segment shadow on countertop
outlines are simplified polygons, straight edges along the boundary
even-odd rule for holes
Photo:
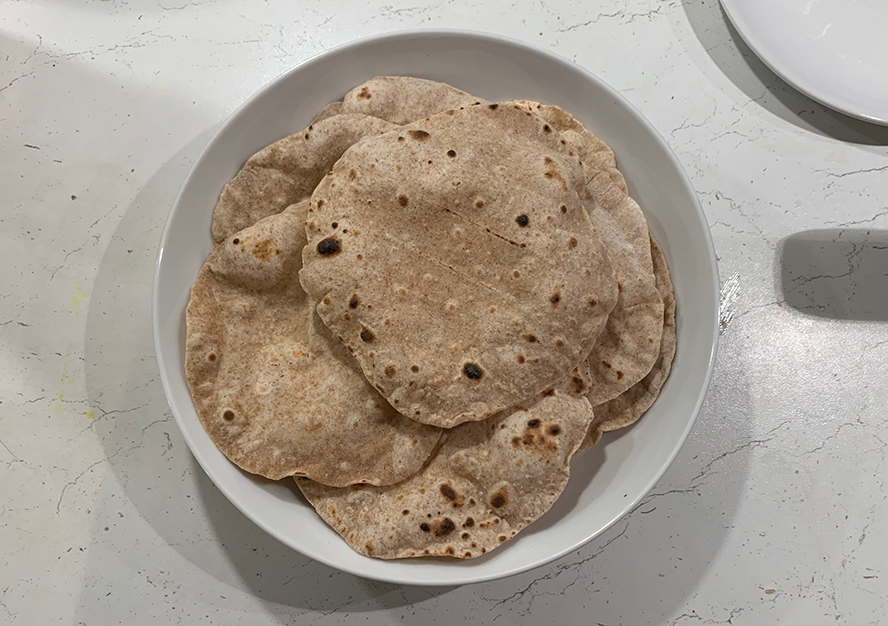
[[[780,283],[786,305],[812,316],[845,320],[874,321],[888,321],[888,230],[855,228],[851,229],[825,229],[805,231],[793,234],[781,241],[777,252],[781,274]]]
[[[789,85],[768,68],[753,52],[735,29],[721,7],[719,0],[682,0],[683,7],[693,31],[707,53],[722,73],[755,103],[772,114],[800,128],[845,142],[861,145],[878,146],[888,146],[888,127],[868,123],[835,111],[813,100]]]

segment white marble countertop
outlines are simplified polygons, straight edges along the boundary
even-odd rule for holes
[[[426,5],[399,0],[311,3],[276,0],[0,0],[0,440],[0,624],[442,624],[461,623],[621,625],[670,624],[878,624],[888,610],[888,131],[834,114],[787,87],[761,64],[727,26],[716,0],[547,1],[482,5],[459,0]],[[276,543],[234,509],[197,467],[170,416],[158,378],[150,324],[151,278],[160,229],[190,164],[215,128],[249,95],[276,75],[326,48],[370,33],[427,26],[468,27],[517,37],[575,60],[624,93],[665,135],[689,171],[712,227],[723,279],[738,283],[707,404],[678,459],[645,502],[598,540],[547,567],[490,584],[436,589],[401,587],[358,579],[308,560]]]

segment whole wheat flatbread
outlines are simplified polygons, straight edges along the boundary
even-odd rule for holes
[[[284,138],[268,146],[251,157],[237,175],[224,187],[214,211],[212,229],[214,240],[218,243],[265,217],[279,213],[290,205],[308,198],[318,183],[347,148],[363,137],[387,132],[396,126],[377,118],[363,115],[336,115],[310,125],[304,130]]]
[[[639,382],[619,396],[595,408],[596,415],[581,449],[590,448],[599,441],[603,433],[628,426],[636,422],[654,403],[669,375],[676,348],[676,322],[675,318],[676,302],[664,254],[652,236],[650,242],[656,283],[664,304],[664,322],[658,358],[650,372]]]
[[[613,153],[608,146],[568,113],[555,106],[527,102],[533,111],[562,133],[565,140],[577,151],[587,177],[587,209],[606,247],[619,287],[619,298],[603,332],[589,356],[592,378],[589,400],[596,406],[618,396],[641,380],[651,369],[658,356],[663,324],[663,303],[655,284],[647,223],[639,206],[628,194],[624,178],[617,169]]]
[[[449,428],[466,421],[483,419],[525,398],[533,397],[567,377],[592,349],[617,298],[616,284],[604,248],[580,199],[586,181],[577,158],[548,124],[518,104],[488,104],[450,111],[357,143],[344,154],[314,192],[306,228],[308,239],[299,280],[318,305],[318,314],[354,354],[368,379],[399,411],[421,422]]]
[[[194,285],[188,311],[186,371],[200,419],[217,446],[242,468],[275,479],[293,475],[316,510],[360,553],[381,558],[432,556],[474,557],[496,548],[548,510],[567,484],[571,455],[596,443],[604,432],[632,424],[652,405],[669,373],[675,349],[675,303],[665,261],[606,144],[558,107],[523,101],[509,105],[530,119],[539,136],[523,143],[512,136],[521,123],[474,124],[475,136],[464,139],[433,116],[453,109],[451,117],[477,115],[479,99],[446,84],[409,77],[375,77],[323,109],[306,129],[257,152],[225,189],[214,213],[213,232],[217,244]],[[599,292],[591,322],[577,314],[562,316],[570,289],[538,290],[572,261],[567,251],[590,253],[585,290]],[[378,151],[355,148],[364,158],[324,178],[351,145],[404,126],[399,133],[415,162],[393,159],[392,145]],[[312,238],[304,257],[318,262],[317,273],[307,279],[332,288],[317,296],[324,323],[296,280],[306,233]],[[357,222],[314,205],[287,206],[308,197],[323,178],[329,196],[337,181],[340,205],[359,213]],[[576,195],[605,244],[586,238],[572,198],[554,213],[549,206],[556,194]],[[448,426],[506,409],[486,420],[461,424],[444,432],[403,417],[368,383],[361,368],[370,363],[369,379],[407,416]],[[538,231],[550,268],[534,248],[528,268],[509,246]],[[361,275],[348,284],[330,262],[351,251]],[[541,294],[550,300],[555,316],[517,305]],[[440,181],[468,185],[470,176],[495,183],[440,194]],[[406,228],[402,213],[419,205],[425,228]],[[415,167],[417,184],[402,185],[398,165]],[[576,340],[567,351],[567,336],[581,336],[597,324],[595,341]],[[446,236],[460,243],[446,259],[439,258]],[[491,324],[489,307],[503,310],[516,313]],[[420,417],[415,411],[444,402],[445,411]],[[539,372],[547,368],[562,372],[544,386]],[[531,208],[513,217],[505,208],[523,203]],[[544,158],[540,172],[528,165],[534,154]],[[592,351],[572,372],[574,354]],[[385,220],[376,213],[383,198],[389,203]],[[566,251],[555,233],[570,233]],[[395,250],[395,266],[384,266],[390,250]],[[546,183],[563,183],[563,191],[545,189]],[[469,214],[445,202],[459,199]],[[345,346],[324,324],[344,334]],[[351,204],[342,184],[356,192]],[[356,200],[372,200],[373,212]],[[456,251],[475,257],[469,265]],[[518,178],[511,186],[495,179]]]
[[[377,76],[354,88],[343,99],[339,112],[369,115],[400,125],[404,125],[449,110],[478,103],[486,102],[447,84],[420,78],[400,76]]]
[[[313,313],[314,307],[299,285],[297,274],[305,241],[304,224],[308,203],[304,202],[246,228],[216,245],[194,283],[187,313],[186,374],[198,416],[217,447],[242,469],[273,479],[303,475],[329,485],[342,486],[358,483],[385,485],[402,480],[420,469],[440,437],[440,430],[400,416],[367,382],[354,360]]]
[[[550,509],[568,483],[570,460],[584,438],[594,414],[583,392],[584,382],[579,373],[528,408],[512,409],[486,421],[465,423],[445,432],[442,443],[429,462],[417,475],[390,487],[329,488],[306,479],[297,479],[301,491],[318,512],[359,554],[385,559],[430,556],[476,557],[497,548]]]

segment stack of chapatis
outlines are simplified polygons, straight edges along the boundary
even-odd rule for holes
[[[277,141],[252,157],[222,192],[212,220],[215,246],[195,282],[187,312],[186,372],[199,418],[218,448],[244,470],[276,480],[292,476],[315,509],[357,552],[382,559],[431,556],[475,557],[495,549],[547,511],[567,486],[570,458],[609,431],[632,424],[652,405],[668,375],[675,350],[675,300],[665,260],[606,145],[569,114],[555,106],[526,101],[487,102],[445,84],[409,77],[376,77],[324,108],[305,130]]]

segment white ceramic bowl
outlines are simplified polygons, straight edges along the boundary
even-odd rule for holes
[[[812,98],[843,113],[871,122],[888,125],[888,1],[878,0],[721,0],[726,14],[748,45],[765,64],[788,83]]]
[[[162,237],[154,284],[154,333],[161,376],[171,409],[188,445],[208,475],[232,503],[264,530],[297,551],[331,566],[367,578],[414,585],[452,585],[496,579],[531,569],[578,548],[608,528],[642,499],[664,473],[685,440],[703,401],[713,367],[717,338],[718,279],[715,257],[708,226],[691,184],[671,149],[638,111],[602,81],[571,62],[519,42],[470,32],[414,31],[365,39],[331,50],[285,73],[250,98],[219,130],[195,163],[175,202]],[[256,150],[303,127],[327,103],[341,98],[350,88],[375,75],[411,75],[443,81],[491,101],[524,98],[557,104],[572,113],[613,148],[633,194],[646,212],[651,229],[665,251],[673,277],[678,305],[678,347],[671,377],[653,408],[635,427],[608,437],[598,446],[574,458],[569,486],[551,511],[507,544],[482,558],[463,561],[453,559],[381,561],[358,555],[303,502],[289,479],[277,484],[242,472],[219,452],[203,430],[192,404],[184,372],[185,312],[191,285],[212,246],[210,231],[213,208],[223,186]]]

